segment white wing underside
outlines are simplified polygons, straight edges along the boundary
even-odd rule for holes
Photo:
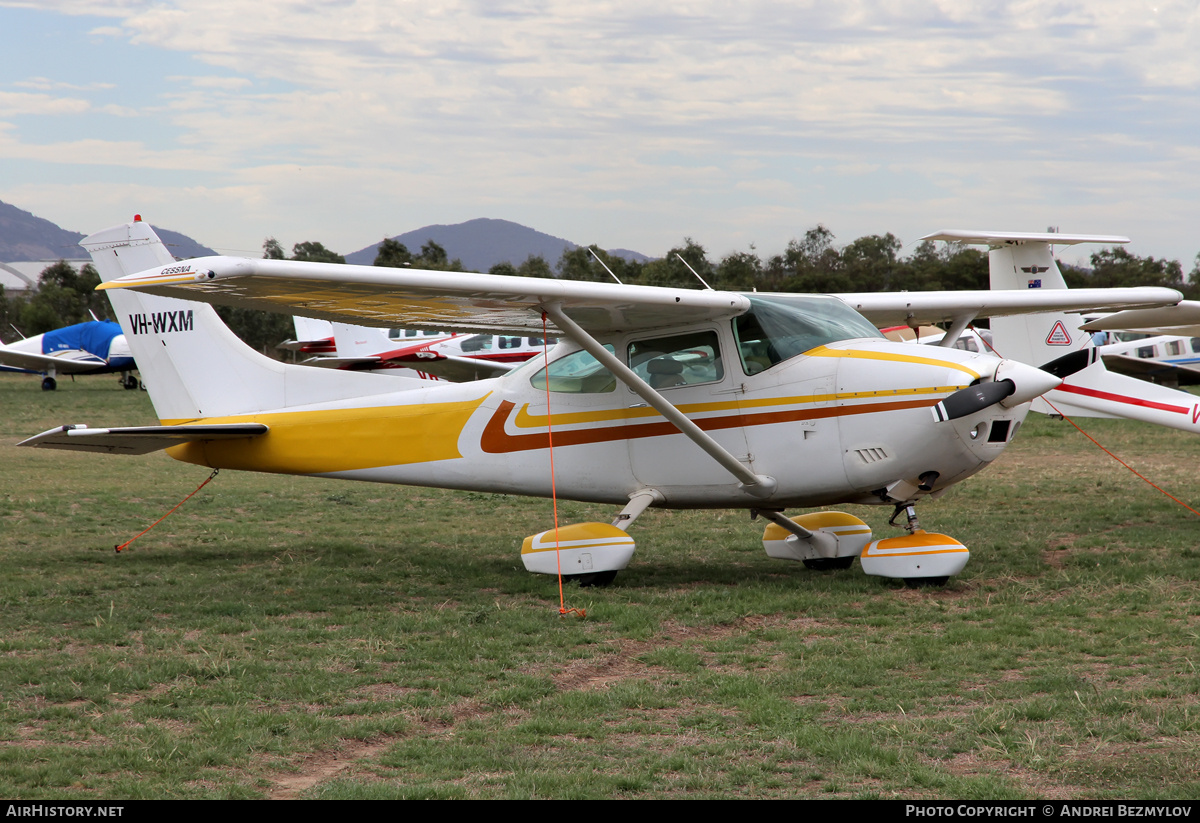
[[[55,355],[46,355],[17,351],[0,346],[0,364],[18,367],[35,371],[41,371],[52,368],[63,374],[90,371],[107,364],[105,360],[85,351],[77,350],[67,350]]]
[[[542,307],[558,305],[568,317],[592,333],[663,328],[734,317],[747,311],[751,303],[745,295],[720,291],[595,283],[468,273],[434,272],[306,262],[209,257],[144,271],[105,283],[100,288],[127,288],[183,299],[381,327],[403,327],[465,331],[541,333]],[[842,294],[838,296],[878,326],[945,322],[961,318],[1059,311],[1095,311],[1174,304],[1183,298],[1177,291],[1160,288],[986,292],[982,291]],[[552,332],[561,332],[549,321],[545,327]]]
[[[1185,336],[1200,336],[1200,301],[1185,300],[1177,304],[1160,308],[1131,311],[1124,311],[1086,323],[1082,328],[1087,331],[1106,330],[1127,330],[1158,334]]]

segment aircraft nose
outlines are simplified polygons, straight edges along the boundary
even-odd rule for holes
[[[1060,378],[1034,367],[1011,360],[1000,360],[995,370],[992,381],[977,383],[953,393],[935,407],[934,414],[936,420],[953,420],[973,414],[997,403],[1006,408],[1011,408],[1031,400],[1058,386],[1062,382]]]
[[[1061,378],[1035,367],[1008,359],[1001,361],[994,375],[994,382],[1010,381],[1014,387],[1013,392],[1000,401],[1001,405],[1008,408],[1027,402],[1059,386],[1063,382]]]

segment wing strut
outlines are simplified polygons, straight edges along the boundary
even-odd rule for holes
[[[967,312],[955,318],[952,324],[943,337],[936,345],[943,347],[953,347],[962,333],[975,318],[978,312]]]
[[[737,479],[747,493],[760,498],[767,498],[776,491],[777,483],[773,477],[756,474],[694,423],[563,312],[557,303],[542,307],[547,315],[564,334],[594,357],[648,404],[657,411]]]

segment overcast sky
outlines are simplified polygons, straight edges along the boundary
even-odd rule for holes
[[[343,254],[423,225],[489,217],[512,220],[569,240],[660,255],[690,235],[715,258],[752,247],[766,257],[821,222],[842,242],[892,231],[910,250],[921,235],[952,228],[1129,235],[1133,253],[1179,259],[1189,271],[1200,248],[1200,1],[1148,3],[1139,0],[774,2],[575,0],[105,0],[0,0],[0,199],[77,231],[89,232],[129,219],[134,213],[228,253],[258,254],[268,234],[285,244],[316,239]]]

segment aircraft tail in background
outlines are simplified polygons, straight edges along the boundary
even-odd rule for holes
[[[1088,359],[1085,369],[1064,371],[1065,380],[1058,388],[1033,401],[1032,411],[1076,417],[1125,418],[1200,433],[1200,403],[1196,396],[1108,370],[1093,343],[1091,333],[1080,329],[1086,319],[1080,314],[1060,312],[991,318],[992,344],[997,355],[1055,372],[1054,362],[1072,354]],[[1129,238],[1117,236],[951,231],[924,238],[988,246],[990,283],[992,290],[1064,289],[1068,288],[1050,249],[1054,245],[1071,245],[1079,243],[1124,244]]]

